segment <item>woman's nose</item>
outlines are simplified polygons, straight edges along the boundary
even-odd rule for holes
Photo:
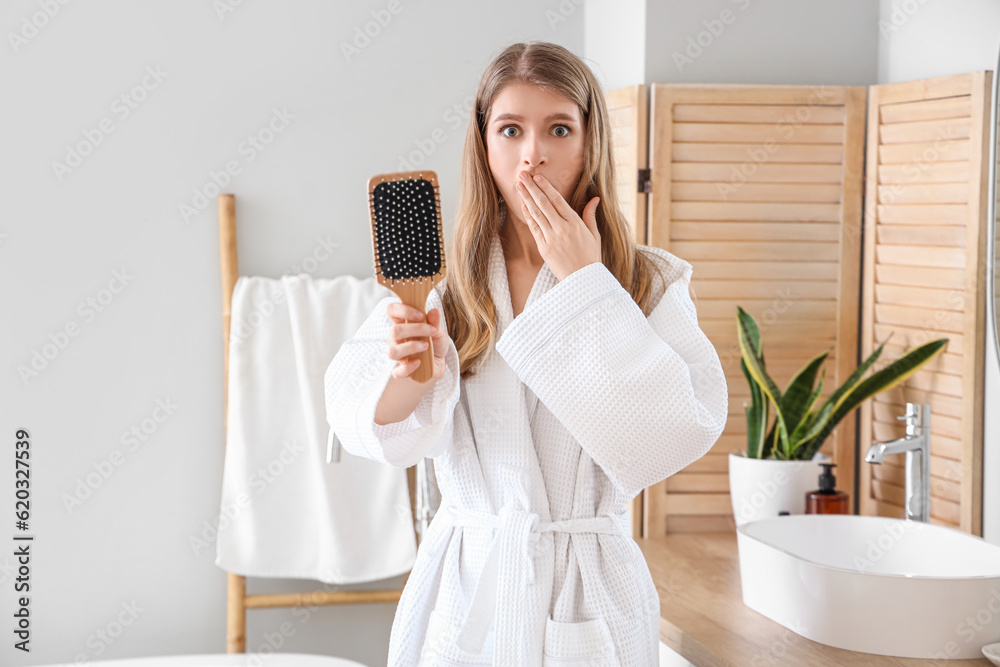
[[[523,158],[524,165],[527,167],[536,167],[545,163],[546,157],[540,141],[536,139],[529,139],[525,142]]]

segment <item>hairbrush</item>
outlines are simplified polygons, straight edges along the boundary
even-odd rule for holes
[[[406,304],[426,314],[424,309],[429,292],[446,274],[445,258],[438,183],[435,172],[425,170],[374,175],[368,181],[368,187],[375,273],[377,281],[391,290]],[[420,363],[409,377],[422,384],[433,377],[433,350],[431,338],[426,336],[427,348],[407,359],[419,359]]]

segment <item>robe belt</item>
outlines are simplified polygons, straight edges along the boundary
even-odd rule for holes
[[[622,515],[626,510],[594,517],[546,522],[540,521],[539,514],[508,506],[502,507],[498,514],[459,508],[450,504],[445,507],[451,515],[452,525],[498,529],[489,551],[481,574],[476,584],[468,612],[457,633],[456,643],[462,650],[475,654],[480,653],[495,617],[494,665],[512,666],[528,664],[521,653],[529,642],[523,624],[529,616],[527,608],[527,588],[535,578],[533,559],[537,552],[537,543],[541,533],[552,532],[579,533],[614,533],[628,536],[614,515]]]

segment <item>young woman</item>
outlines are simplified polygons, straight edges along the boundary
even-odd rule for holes
[[[447,252],[448,276],[430,292],[425,316],[393,296],[383,300],[354,337],[342,346],[326,373],[327,418],[347,452],[403,468],[433,457],[442,502],[425,534],[398,606],[390,637],[389,665],[597,665],[647,667],[658,665],[659,599],[642,554],[628,530],[626,504],[645,488],[672,475],[705,454],[721,434],[727,418],[727,385],[717,353],[699,327],[689,291],[692,265],[662,249],[637,245],[618,204],[607,111],[599,83],[583,61],[561,46],[538,42],[512,44],[489,65],[478,87],[463,154],[462,186],[453,242]],[[423,345],[413,338],[432,337],[434,379],[421,385],[410,378]]]

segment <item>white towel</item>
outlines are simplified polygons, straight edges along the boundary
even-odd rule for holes
[[[230,333],[227,435],[216,564],[227,571],[247,576],[299,578],[342,584],[380,580],[410,572],[417,555],[406,470],[342,452],[339,463],[326,463],[328,433],[323,376],[342,343],[353,336],[381,299],[393,294],[371,278],[314,279],[303,274],[279,278],[239,277],[234,289]]]

